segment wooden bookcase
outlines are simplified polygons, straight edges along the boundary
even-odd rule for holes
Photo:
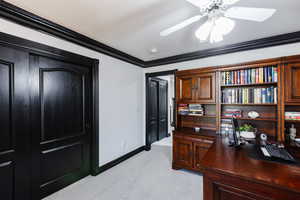
[[[176,113],[176,128],[173,139],[173,169],[188,169],[198,171],[202,171],[201,160],[212,143],[216,135],[221,133],[221,120],[231,117],[224,117],[224,110],[229,109],[239,109],[243,111],[242,116],[238,118],[240,125],[244,123],[251,124],[258,129],[259,133],[266,133],[271,137],[279,141],[284,141],[289,127],[294,123],[297,130],[298,136],[300,136],[300,121],[295,121],[285,120],[285,111],[295,111],[300,112],[300,56],[294,56],[292,57],[285,57],[226,66],[212,67],[180,71],[176,72],[176,102],[177,106]],[[223,91],[229,88],[256,88],[268,87],[277,88],[277,101],[270,103],[257,103],[252,102],[242,103],[226,103],[222,102]],[[277,66],[277,81],[260,83],[235,84],[225,85],[221,82],[222,78],[222,72],[259,68],[270,66]],[[204,111],[204,116],[196,116],[180,115],[177,107],[181,104],[202,104]],[[260,114],[260,118],[252,119],[247,116],[250,111],[255,111]],[[196,133],[193,129],[195,127],[201,127],[200,133]]]
[[[265,133],[274,138],[278,138],[278,121],[279,117],[278,106],[278,94],[275,102],[261,103],[248,102],[246,103],[224,103],[222,98],[223,92],[230,89],[235,90],[239,90],[246,89],[253,90],[261,88],[277,88],[277,94],[278,92],[278,81],[274,82],[274,81],[267,82],[267,81],[259,83],[254,81],[250,83],[243,83],[225,84],[221,82],[223,81],[220,77],[219,82],[219,86],[218,90],[220,91],[219,108],[220,112],[219,123],[221,126],[221,119],[230,119],[230,117],[225,117],[223,113],[228,109],[237,109],[242,111],[242,116],[237,118],[240,125],[245,124],[250,124],[256,128],[261,133]],[[273,67],[277,69],[277,80],[280,75],[280,62],[267,62],[263,63],[251,65],[231,67],[225,67],[219,70],[220,76],[221,77],[223,73],[232,72],[239,72],[247,70],[252,70],[255,72],[256,70],[263,69],[269,67]],[[253,119],[248,116],[248,112],[255,111],[259,113],[260,117]],[[221,127],[218,127],[219,132],[221,132]],[[256,73],[254,78],[258,77]],[[245,77],[251,76],[253,78],[252,74]]]
[[[293,56],[283,61],[282,66],[281,85],[282,83],[282,93],[284,96],[284,98],[282,98],[282,102],[281,109],[282,113],[281,118],[283,125],[281,128],[281,132],[285,133],[286,134],[282,136],[283,138],[281,139],[289,140],[288,136],[289,130],[292,124],[294,125],[297,130],[297,137],[300,137],[300,121],[290,120],[285,119],[285,112],[300,112],[300,56]]]
[[[221,120],[229,117],[223,117],[223,111],[228,108],[233,109],[241,109],[243,112],[242,117],[238,118],[240,124],[246,123],[251,124],[261,132],[265,133],[279,141],[285,141],[285,134],[292,123],[294,123],[300,137],[300,121],[295,121],[285,120],[284,115],[286,111],[300,111],[300,56],[291,56],[252,62],[225,66],[211,67],[180,71],[176,72],[176,101],[177,105],[184,103],[187,104],[198,103],[203,105],[205,112],[205,116],[182,116],[177,113],[176,124],[177,129],[199,127],[205,130],[213,130],[220,134],[221,128]],[[277,87],[277,102],[273,103],[222,103],[222,91],[229,88],[260,88],[263,87]],[[278,79],[277,82],[272,82],[245,84],[235,84],[225,85],[221,83],[222,77],[222,72],[259,68],[270,66],[277,66]],[[255,111],[259,113],[260,117],[255,119],[251,119],[246,115],[251,111]]]
[[[207,70],[200,73],[186,73],[178,72],[176,76],[176,100],[177,106],[180,104],[202,104],[205,112],[204,116],[181,115],[177,113],[177,128],[190,128],[199,127],[206,130],[210,130],[217,131],[217,114],[218,116],[216,99],[217,101],[216,87],[217,81],[216,72],[213,70]]]

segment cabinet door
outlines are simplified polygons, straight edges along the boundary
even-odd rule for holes
[[[285,97],[285,101],[288,103],[300,103],[300,63],[290,63],[292,64],[288,64],[285,68],[285,85],[286,89],[285,90],[286,92]]]
[[[252,190],[253,191],[248,190],[246,191],[240,188],[233,187],[222,184],[216,183],[214,183],[213,195],[214,194],[213,200],[267,200],[271,199],[260,195],[254,191]]]
[[[201,164],[201,161],[207,152],[208,150],[208,148],[207,148],[202,145],[198,143],[194,143],[193,147],[194,155],[194,168],[197,170],[201,170],[202,168],[200,162]]]
[[[193,166],[193,145],[191,141],[180,139],[176,139],[178,138],[174,137],[173,158],[173,162],[180,166],[185,167],[192,168]]]
[[[176,84],[177,91],[176,92],[177,97],[176,99],[180,102],[190,102],[193,100],[193,96],[194,84],[193,77],[191,76],[187,76],[189,77],[177,77]]]
[[[215,103],[215,73],[203,73],[205,74],[200,74],[195,77],[195,90],[194,99],[196,102],[203,103]]]

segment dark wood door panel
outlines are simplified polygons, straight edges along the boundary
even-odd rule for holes
[[[157,120],[153,121],[149,121],[148,133],[149,137],[150,144],[152,144],[152,143],[157,141],[158,139],[158,134],[157,136],[158,130],[158,125]]]
[[[165,80],[160,80],[159,83],[159,88],[158,92],[159,92],[158,98],[159,104],[159,124],[158,139],[160,140],[164,138],[168,135],[168,82]]]
[[[27,78],[29,66],[28,54],[24,52],[7,47],[1,46],[0,49],[0,131],[1,129],[0,138],[0,199],[17,200],[30,200],[30,169],[29,165],[30,157],[30,149],[29,118],[29,96],[27,92],[28,90],[28,82]]]
[[[217,183],[214,183],[214,200],[270,200],[270,198],[267,198],[263,196],[256,194],[258,193],[253,193],[249,191],[242,190],[242,189],[229,186]]]
[[[76,171],[80,171],[83,166],[84,162],[84,145],[81,143],[72,144],[48,150],[42,151],[41,162],[41,182],[42,188],[50,184],[55,180],[63,179],[67,175]],[[53,163],[55,163],[55,167],[53,167]]]
[[[292,64],[288,64],[285,68],[285,88],[286,86],[285,92],[286,90],[285,101],[288,103],[300,103],[300,86],[299,88],[300,82],[300,64],[298,63],[290,63]]]
[[[12,103],[13,81],[13,64],[5,63],[5,64],[0,59],[0,114],[0,123],[1,137],[0,148],[0,152],[5,150],[12,149],[13,134],[12,131]]]
[[[159,125],[158,123],[159,117],[158,119],[159,113],[158,108],[159,104],[158,99],[158,82],[155,80],[152,79],[152,77],[149,81],[149,105],[148,109],[149,113],[148,129],[149,139],[150,145],[158,140],[158,129]]]
[[[193,156],[192,154],[193,150],[193,146],[191,141],[176,139],[174,139],[174,162],[177,164],[175,165],[184,166],[191,168],[193,167]]]
[[[1,199],[10,200],[14,200],[14,167],[12,161],[7,161],[9,162],[0,163],[0,189],[0,195]]]
[[[84,106],[83,108],[84,100],[84,78],[81,74],[74,71],[69,70],[65,69],[40,69],[40,91],[42,119],[41,122],[41,140],[42,142],[55,139],[84,134],[85,130],[84,125]]]
[[[91,86],[91,73],[88,68],[79,66],[74,64],[52,59],[37,55],[30,55],[30,72],[32,79],[33,87],[31,88],[32,116],[34,131],[35,136],[33,140],[33,155],[32,168],[35,172],[33,176],[33,182],[32,193],[35,195],[33,199],[40,199],[64,187],[89,174],[90,158],[90,136],[91,127],[90,123],[91,119],[90,113],[91,105]]]
[[[198,170],[201,170],[202,169],[201,162],[206,153],[207,153],[208,149],[209,148],[202,147],[204,146],[200,143],[194,143],[194,147],[193,145],[194,151],[193,150],[194,154],[194,168]]]
[[[198,102],[205,103],[215,103],[215,73],[203,73],[205,74],[197,75],[195,78],[195,86],[196,84],[195,92],[195,96],[194,100]]]
[[[194,82],[192,76],[190,77],[177,77],[176,80],[176,84],[177,92],[176,91],[177,98],[175,98],[179,101],[188,102],[193,100],[194,86]]]

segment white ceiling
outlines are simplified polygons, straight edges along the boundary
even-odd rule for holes
[[[198,14],[198,9],[184,0],[142,0],[138,1],[134,0],[72,0],[6,0],[6,1],[49,20],[59,24],[126,53],[146,61],[207,49],[220,46],[258,39],[291,32],[300,31],[300,24],[298,20],[300,19],[300,0],[242,0],[234,5],[251,7],[274,8],[278,10],[273,17],[262,23],[240,20],[236,20],[236,27],[230,34],[225,36],[224,41],[213,45],[208,42],[200,43],[194,35],[195,30],[203,23],[205,19],[201,20],[192,25],[169,36],[162,38],[159,34],[162,30],[174,25],[188,18]],[[159,49],[157,53],[150,53],[150,49],[155,48]]]

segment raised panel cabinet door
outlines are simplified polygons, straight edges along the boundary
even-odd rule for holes
[[[38,200],[88,175],[90,167],[90,158],[91,116],[91,77],[90,69],[70,63],[37,55],[30,55],[31,90],[33,139],[32,144],[33,155],[32,164],[32,168],[34,172],[32,175],[33,185],[32,190],[34,195],[33,199]]]
[[[173,156],[174,162],[176,165],[183,166],[190,168],[194,167],[193,166],[193,145],[191,141],[174,138],[174,147]]]
[[[259,195],[253,191],[246,190],[248,191],[246,191],[242,189],[224,185],[223,184],[215,183],[214,182],[213,190],[214,188],[213,195],[214,196],[213,200],[269,200],[271,199],[260,195]]]
[[[300,63],[290,63],[292,64],[288,64],[285,68],[285,92],[286,90],[285,101],[288,103],[300,103]]]
[[[28,54],[11,48],[1,46],[0,49],[0,199],[7,200],[31,200],[30,193],[30,149],[29,114],[28,74],[29,66]]]
[[[176,80],[176,84],[177,92],[176,90],[177,101],[182,102],[190,102],[193,100],[194,92],[194,81],[192,76],[185,76],[183,77],[177,77]]]
[[[216,92],[215,85],[215,73],[206,73],[202,74],[196,75],[195,80],[195,93],[194,98],[195,102],[204,103],[215,103],[215,90]]]
[[[193,144],[194,160],[194,167],[196,170],[200,170],[202,169],[201,164],[201,162],[206,153],[207,153],[208,149],[208,148],[203,147],[203,145],[196,143]]]
[[[158,97],[159,107],[159,135],[158,133],[159,140],[163,139],[163,138],[167,137],[168,133],[168,82],[164,80],[160,80],[159,83],[159,87],[158,91],[159,93]]]

